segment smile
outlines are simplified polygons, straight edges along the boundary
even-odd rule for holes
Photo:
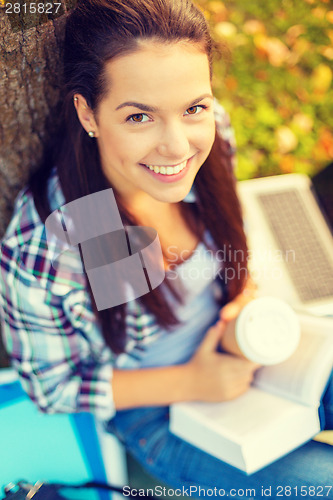
[[[183,170],[186,166],[188,160],[185,160],[185,161],[175,166],[166,166],[144,165],[148,168],[158,174],[167,175],[173,175],[177,174]]]

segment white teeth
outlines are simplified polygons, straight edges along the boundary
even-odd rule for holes
[[[152,170],[156,173],[158,173],[164,175],[172,175],[177,174],[185,168],[187,164],[187,160],[182,163],[174,167],[170,166],[161,166],[145,165],[151,170]]]

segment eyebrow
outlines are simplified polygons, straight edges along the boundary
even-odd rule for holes
[[[117,110],[121,109],[125,107],[135,107],[141,110],[141,111],[152,112],[157,112],[158,108],[141,103],[132,101],[126,101],[118,106],[116,109]],[[194,106],[204,99],[207,98],[213,99],[212,95],[207,93],[199,97],[193,101],[188,105],[185,107],[188,108]]]

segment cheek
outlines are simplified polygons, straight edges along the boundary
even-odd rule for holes
[[[105,131],[100,137],[99,144],[100,152],[103,152],[110,162],[117,161],[124,162],[131,161],[134,157],[138,155],[143,148],[142,142],[134,135],[126,133],[116,128],[114,129]]]
[[[198,137],[198,141],[197,143],[203,153],[205,153],[211,149],[213,145],[215,138],[215,121],[210,123],[205,126],[207,127],[202,128],[201,133]]]

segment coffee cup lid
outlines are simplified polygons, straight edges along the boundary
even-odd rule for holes
[[[298,318],[296,314],[290,306],[282,300],[272,297],[262,297],[249,302],[244,308],[237,319],[236,326],[236,338],[239,346],[244,355],[249,359],[255,362],[265,365],[270,365],[279,363],[289,358],[296,349],[299,343],[300,337],[300,327]]]

